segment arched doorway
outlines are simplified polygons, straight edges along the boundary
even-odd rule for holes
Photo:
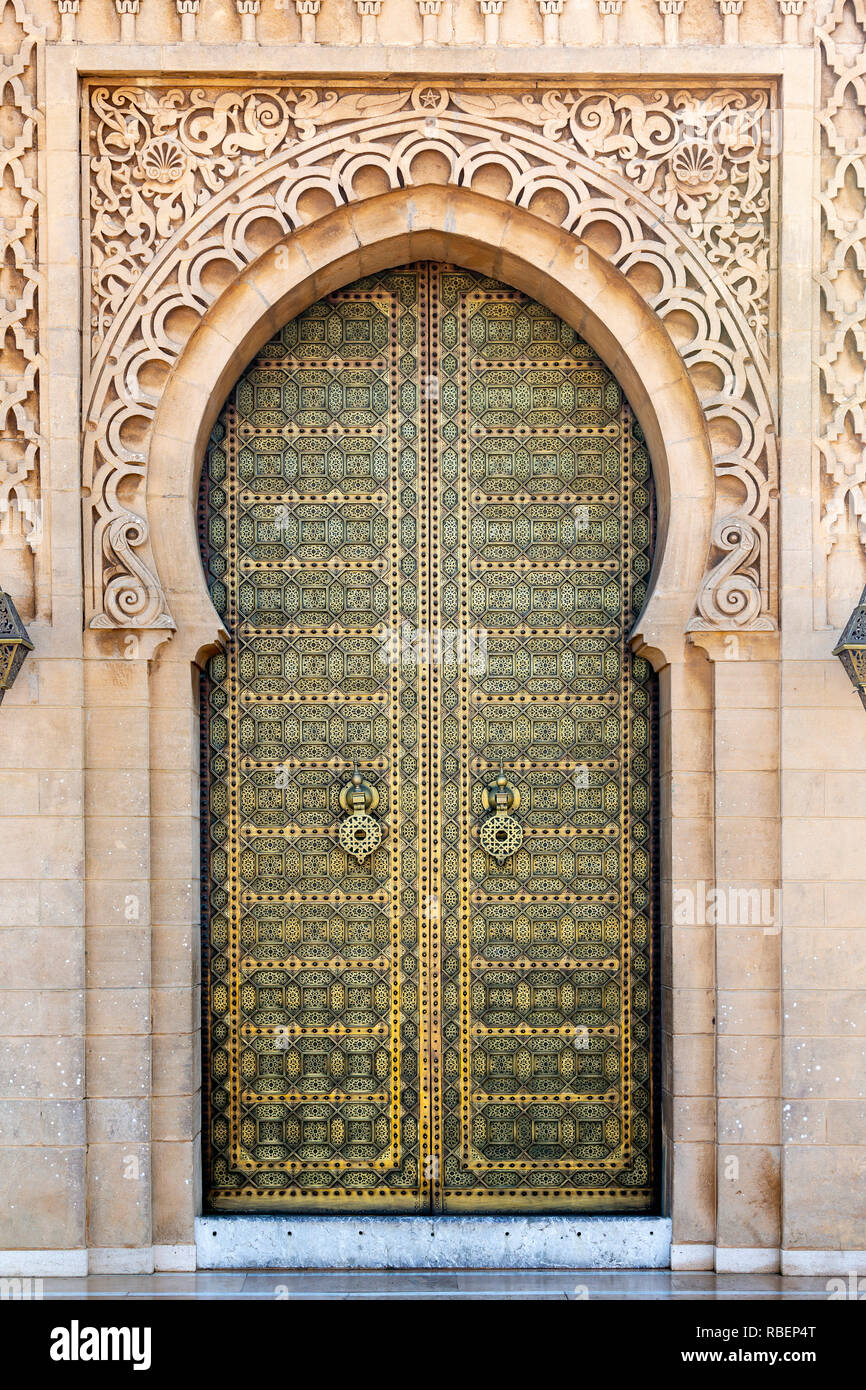
[[[202,540],[213,600],[231,636],[226,652],[211,659],[205,708],[207,1198],[216,1210],[649,1210],[653,1204],[653,734],[651,670],[626,640],[645,596],[652,540],[652,481],[645,442],[615,378],[569,325],[519,292],[468,270],[427,262],[373,275],[314,304],[264,346],[235,387],[215,427],[201,484]]]

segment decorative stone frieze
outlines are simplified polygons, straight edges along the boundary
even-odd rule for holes
[[[771,179],[767,131],[769,89],[530,91],[383,85],[379,90],[290,89],[263,84],[254,88],[93,86],[89,124],[93,355],[88,387],[85,474],[92,541],[88,579],[91,626],[170,626],[164,595],[152,568],[144,500],[149,430],[160,396],[155,381],[169,371],[180,349],[168,325],[177,317],[202,316],[216,294],[215,266],[243,268],[259,253],[253,229],[264,220],[283,235],[323,210],[359,199],[373,178],[378,192],[426,180],[431,155],[449,182],[487,192],[494,177],[499,196],[554,220],[578,238],[587,237],[635,284],[662,321],[670,321],[676,344],[699,389],[714,447],[721,506],[707,578],[699,598],[695,626],[773,627],[776,467],[767,343]]]

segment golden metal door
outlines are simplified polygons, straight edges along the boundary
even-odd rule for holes
[[[646,1210],[653,1204],[651,671],[628,650],[627,634],[645,595],[651,539],[651,479],[647,450],[616,381],[574,332],[549,311],[494,281],[451,267],[423,263],[368,278],[317,303],[274,337],[237,383],[214,431],[202,485],[203,546],[215,605],[225,616],[231,644],[209,664],[204,710],[207,1198],[215,1209],[409,1210]]]

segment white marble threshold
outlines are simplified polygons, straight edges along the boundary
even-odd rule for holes
[[[670,1265],[671,1219],[648,1216],[431,1216],[340,1216],[220,1215],[196,1218],[197,1265],[201,1269],[664,1269]]]

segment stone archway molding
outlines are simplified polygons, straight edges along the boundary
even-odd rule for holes
[[[414,260],[433,259],[460,264],[497,278],[534,297],[572,325],[615,373],[639,418],[652,455],[659,502],[659,540],[650,598],[638,625],[640,648],[659,664],[681,647],[702,577],[711,536],[714,489],[713,461],[703,413],[686,369],[663,326],[623,275],[588,247],[575,247],[574,237],[524,211],[458,188],[432,186],[385,195],[337,210],[282,240],[238,276],[208,310],[176,363],[157,409],[151,441],[147,502],[155,566],[164,586],[161,592],[193,653],[220,639],[223,627],[210,602],[198,556],[195,509],[199,475],[208,437],[228,391],[256,352],[283,324],[323,296],[367,274]]]
[[[102,124],[93,164],[93,362],[86,394],[84,480],[88,623],[93,628],[172,628],[173,603],[152,529],[150,474],[159,467],[153,421],[198,330],[224,295],[250,282],[246,272],[278,241],[326,247],[354,223],[365,228],[398,205],[431,207],[437,197],[455,220],[438,229],[487,249],[515,236],[513,273],[494,272],[522,289],[521,267],[558,263],[561,284],[529,291],[554,306],[574,295],[567,318],[587,307],[565,275],[596,249],[634,316],[643,304],[642,332],[676,351],[678,377],[690,376],[714,457],[715,499],[703,562],[682,627],[744,630],[774,628],[776,467],[762,267],[753,241],[768,165],[746,123],[725,136],[731,115],[749,105],[742,92],[713,92],[685,145],[672,112],[683,93],[599,99],[585,119],[569,94],[546,93],[542,101],[431,88],[363,93],[205,92],[124,87],[91,93]],[[215,414],[232,380],[216,374],[210,384]],[[621,343],[592,343],[613,370]],[[657,440],[653,458],[663,491],[665,470]],[[676,499],[661,497],[672,527]],[[638,382],[626,387],[640,415]],[[317,249],[308,262],[326,272]],[[658,580],[670,574],[663,554]]]

